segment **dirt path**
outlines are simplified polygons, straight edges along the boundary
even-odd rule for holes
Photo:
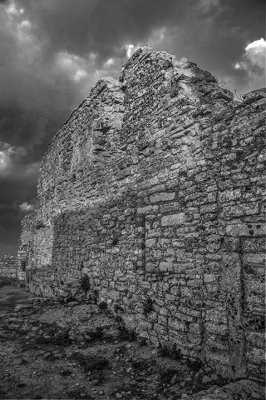
[[[250,383],[240,390],[243,394],[239,394],[239,384],[229,392],[223,392],[219,387],[223,382],[209,369],[204,369],[197,363],[189,363],[178,354],[173,358],[169,358],[165,350],[159,351],[146,345],[144,341],[136,338],[133,332],[127,331],[119,318],[114,319],[105,309],[94,304],[81,304],[73,302],[66,305],[35,299],[22,288],[2,287],[0,291],[0,399],[83,399],[108,400],[115,399],[136,400],[215,399],[227,400],[235,398],[229,394],[233,391],[238,393],[237,399],[263,399],[261,388]],[[249,397],[245,397],[248,392]]]

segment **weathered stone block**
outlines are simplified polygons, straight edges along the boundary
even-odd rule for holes
[[[203,277],[204,283],[210,283],[216,281],[216,276],[213,274],[204,274],[204,279]]]
[[[154,247],[155,243],[156,243],[156,239],[149,239],[145,241],[145,243],[146,247],[151,248],[149,247]]]
[[[157,203],[163,201],[169,201],[174,199],[175,197],[175,193],[167,192],[160,192],[162,193],[157,193],[151,196],[150,195],[150,199],[151,203]]]
[[[162,261],[164,262],[160,262],[159,266],[159,270],[163,272],[171,271],[173,269],[173,265],[171,261]]]
[[[186,325],[182,320],[172,319],[174,318],[169,318],[168,323],[169,327],[173,330],[178,331],[185,331],[187,330]]]
[[[163,216],[161,222],[163,227],[165,226],[180,225],[185,222],[185,213],[181,212],[183,213],[174,214],[165,216]]]

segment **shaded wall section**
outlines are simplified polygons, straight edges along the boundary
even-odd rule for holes
[[[102,80],[92,90],[91,94],[73,114],[52,142],[41,168],[38,186],[38,202],[34,217],[42,226],[33,232],[35,269],[30,284],[32,292],[49,296],[78,296],[80,277],[88,275],[91,287],[97,294],[99,301],[106,301],[113,310],[119,311],[128,326],[156,345],[174,346],[186,356],[199,358],[225,376],[263,376],[264,318],[264,254],[265,226],[263,198],[265,94],[262,90],[249,93],[240,101],[234,101],[231,92],[219,87],[214,77],[186,59],[177,60],[171,55],[144,48],[137,51],[123,68],[119,81]]]
[[[3,255],[1,256],[0,257],[0,283],[3,284],[7,283],[5,284],[13,283],[17,281],[17,266],[18,262],[17,257],[8,255]]]
[[[34,235],[37,235],[39,227],[38,223],[35,220],[33,213],[25,216],[22,221],[22,230],[20,238],[18,256],[18,260],[17,273],[18,279],[21,284],[24,284],[30,280],[33,273],[35,269],[34,242]]]

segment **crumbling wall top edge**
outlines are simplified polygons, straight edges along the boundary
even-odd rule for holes
[[[44,161],[45,157],[49,152],[50,147],[51,147],[62,131],[67,125],[73,116],[85,105],[97,98],[103,91],[108,90],[112,91],[119,90],[120,90],[121,86],[121,85],[118,80],[115,79],[111,77],[104,77],[100,79],[99,79],[92,87],[88,96],[72,111],[71,112],[62,126],[54,135],[51,139],[48,145],[47,151],[44,155],[43,159]]]
[[[248,92],[243,95],[243,101],[248,103],[251,102],[265,98],[266,100],[266,88],[262,88],[258,89],[252,90]]]

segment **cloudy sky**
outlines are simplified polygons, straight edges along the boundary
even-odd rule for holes
[[[41,158],[49,141],[74,107],[88,94],[91,86],[102,76],[117,76],[122,65],[138,45],[146,45],[175,54],[178,58],[187,57],[214,74],[226,87],[241,93],[264,86],[263,65],[266,44],[264,34],[264,0],[0,0],[0,254],[16,254],[20,220],[29,210],[34,197],[37,174]]]

